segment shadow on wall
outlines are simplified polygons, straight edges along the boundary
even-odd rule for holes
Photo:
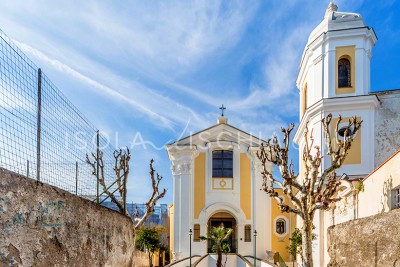
[[[389,210],[391,210],[391,191],[393,188],[393,180],[392,176],[389,177],[391,178],[385,181],[382,189],[383,191],[383,199],[381,199],[382,210],[379,212],[382,213],[389,211],[384,208],[387,207],[388,207]],[[385,205],[386,203],[386,207]]]

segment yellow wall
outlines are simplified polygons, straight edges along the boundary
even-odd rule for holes
[[[307,93],[308,87],[307,89],[307,84],[304,84],[306,85],[302,88],[301,93],[301,111],[300,118],[302,118],[302,117],[306,111],[308,103],[307,102]]]
[[[240,204],[241,208],[246,216],[246,219],[250,220],[251,218],[251,164],[250,160],[246,154],[247,153],[241,153],[240,156]]]
[[[282,213],[279,208],[275,199],[271,202],[271,219],[272,247],[272,251],[279,253],[285,262],[290,262],[290,256],[287,251],[287,247],[291,244],[289,238],[290,238],[296,226],[296,218],[295,214],[291,213]],[[279,217],[283,216],[286,221],[286,235],[282,237],[277,235],[275,232],[275,220],[279,215]],[[284,203],[286,204],[290,204],[289,196],[283,195],[285,200]],[[282,189],[276,189],[280,197],[282,194]]]
[[[358,195],[359,202],[358,213],[360,218],[374,215],[392,210],[393,198],[393,190],[400,187],[400,149],[397,152],[368,176],[363,180],[364,188]]]
[[[356,84],[355,75],[356,71],[356,67],[355,62],[356,64],[355,55],[355,46],[346,46],[344,47],[337,47],[336,50],[336,61],[335,65],[336,81],[336,94],[344,94],[355,93]],[[347,87],[341,88],[338,87],[338,60],[343,57],[349,59],[351,66],[351,87]]]
[[[205,204],[205,153],[201,152],[196,158],[194,162],[194,219],[198,219],[200,213],[203,208],[204,208]]]
[[[356,136],[353,141],[350,149],[343,164],[343,165],[350,164],[361,164],[361,152],[362,154],[361,147],[361,142],[362,126],[358,131]],[[336,130],[336,126],[338,119],[339,118],[332,118],[331,123],[331,133],[334,139],[334,137]],[[348,121],[351,118],[343,118],[341,123],[343,126],[347,125]],[[359,116],[358,119],[362,119]],[[333,147],[335,147],[334,144],[333,142]],[[339,129],[341,128],[339,125]]]

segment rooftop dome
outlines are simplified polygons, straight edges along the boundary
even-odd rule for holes
[[[364,27],[366,26],[363,20],[361,15],[357,13],[345,12],[338,12],[338,6],[331,2],[330,2],[327,8],[325,13],[324,20],[314,29],[310,35],[309,42],[313,40],[323,32],[326,32],[330,30],[337,30],[355,28],[360,27]]]

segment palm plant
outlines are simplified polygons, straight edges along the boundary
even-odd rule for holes
[[[232,233],[233,229],[229,228],[225,228],[222,224],[218,227],[212,227],[207,235],[208,236],[201,236],[200,239],[202,240],[206,240],[210,241],[214,244],[212,248],[212,251],[217,253],[217,262],[216,267],[223,267],[222,262],[222,253],[229,253],[230,251],[230,245],[223,241],[226,241]]]

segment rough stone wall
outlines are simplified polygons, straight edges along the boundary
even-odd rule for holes
[[[21,176],[0,168],[0,266],[133,266],[133,225],[130,219],[116,212],[100,206],[62,190]]]
[[[382,267],[400,267],[400,209],[352,221],[347,222],[334,226],[328,227],[328,252],[331,259],[328,266],[333,267],[351,267],[355,266],[362,267],[373,267],[377,266]]]
[[[134,263],[133,266],[136,267],[145,267],[149,266],[148,257],[147,253],[142,252],[142,251],[137,250],[134,252],[133,263]]]
[[[382,92],[383,93],[376,94],[382,103],[380,108],[377,109],[375,120],[375,168],[382,163],[393,154],[400,148],[400,90],[395,91],[390,91],[386,93]]]

